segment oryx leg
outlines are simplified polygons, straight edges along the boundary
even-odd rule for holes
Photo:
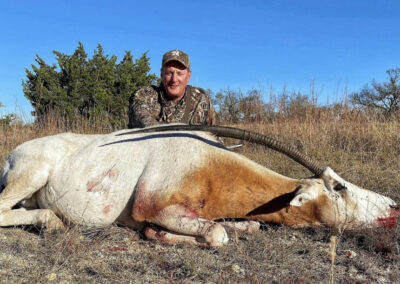
[[[221,224],[226,227],[233,228],[231,229],[237,230],[243,232],[252,233],[258,231],[260,227],[260,223],[256,221],[251,220],[249,221],[222,221]]]
[[[0,196],[0,226],[32,225],[43,226],[50,230],[57,229],[63,229],[64,225],[60,219],[49,209],[21,210],[12,210],[13,205],[14,206],[24,199],[29,199],[30,197],[47,183],[48,173],[47,167],[44,167],[42,171],[39,166],[34,170],[15,169],[14,172],[8,172],[7,179],[3,180],[5,187]],[[19,175],[13,174],[16,172],[23,173]]]
[[[158,241],[164,244],[168,244],[170,245],[183,243],[205,247],[209,247],[210,246],[206,243],[201,241],[198,237],[190,236],[175,234],[165,231],[165,230],[148,227],[144,229],[144,233],[147,239],[152,240]]]
[[[22,207],[21,209],[7,210],[0,212],[0,226],[6,226],[29,225],[35,225],[41,227],[45,227],[49,230],[65,230],[65,227],[63,223],[50,209],[46,209],[26,210]]]
[[[171,232],[159,231],[158,232],[154,229],[148,229],[144,232],[150,239],[154,239],[168,244],[175,243],[186,243],[210,247],[218,247],[228,242],[228,236],[222,225],[216,222],[199,217],[183,205],[174,204],[162,209],[152,216],[146,219],[145,221],[158,225],[169,230]],[[186,236],[177,235],[179,234],[182,234]]]

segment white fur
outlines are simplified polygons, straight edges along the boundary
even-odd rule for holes
[[[102,226],[117,222],[133,228],[140,228],[143,224],[134,221],[131,216],[134,196],[140,186],[144,185],[146,194],[162,191],[167,194],[180,189],[180,183],[193,169],[206,166],[210,156],[223,159],[227,156],[256,171],[282,178],[287,178],[260,166],[239,155],[218,147],[216,139],[212,136],[202,132],[170,132],[115,136],[127,130],[104,135],[84,135],[67,133],[36,139],[20,145],[11,153],[2,170],[1,183],[6,187],[0,195],[0,226],[27,224],[45,224],[56,228],[64,226],[54,213],[72,222],[93,226]],[[328,208],[340,222],[351,217],[356,223],[365,224],[371,223],[379,217],[387,217],[390,213],[390,207],[395,205],[394,201],[386,197],[357,187],[343,180],[328,167],[322,175],[323,182],[319,179],[304,181],[304,187],[297,192],[290,205],[300,206],[315,199],[325,193],[332,202],[332,208]],[[156,219],[155,223],[168,227],[173,231],[186,234],[203,236],[210,245],[221,245],[227,241],[226,232],[212,221],[199,218],[197,228],[191,219],[184,224],[178,215],[172,216],[177,210],[171,210],[171,218]],[[339,182],[346,187],[346,192],[336,193],[333,186]],[[19,202],[29,211],[10,210]],[[177,220],[181,222],[178,227]]]
[[[110,224],[120,219],[124,222],[133,223],[124,219],[131,219],[129,210],[125,210],[127,215],[119,216],[124,209],[132,199],[133,193],[136,188],[142,181],[146,181],[146,191],[170,190],[177,187],[187,172],[193,167],[201,166],[204,162],[204,157],[201,153],[212,147],[195,137],[203,137],[212,143],[216,143],[213,137],[204,134],[200,136],[193,134],[178,138],[171,138],[168,133],[158,134],[155,138],[151,135],[114,136],[120,132],[116,132],[105,135],[83,135],[68,133],[45,137],[29,141],[17,147],[10,155],[3,169],[2,183],[7,186],[14,182],[14,176],[22,185],[29,185],[33,189],[27,194],[27,187],[13,187],[13,199],[9,202],[5,202],[8,196],[5,191],[0,197],[0,209],[9,209],[22,200],[28,203],[32,203],[30,197],[36,192],[37,208],[50,208],[74,223],[99,226]],[[88,192],[88,183],[101,179],[103,187],[110,188],[106,191],[96,191]],[[106,171],[114,171],[119,174],[113,181],[107,175],[104,179],[99,178]],[[110,204],[110,211],[104,215],[102,211]]]

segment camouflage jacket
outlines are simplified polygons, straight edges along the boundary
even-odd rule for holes
[[[213,125],[217,124],[216,114],[211,104],[210,98],[203,89],[187,85],[184,97],[178,102],[171,101],[166,98],[165,91],[161,83],[160,86],[153,86],[144,87],[140,89],[130,97],[129,116],[129,122],[128,127],[130,128],[145,127],[157,124],[178,122],[190,124],[202,124]]]

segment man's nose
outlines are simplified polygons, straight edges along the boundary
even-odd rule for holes
[[[177,79],[177,77],[175,73],[172,73],[171,76],[171,81],[175,82]]]

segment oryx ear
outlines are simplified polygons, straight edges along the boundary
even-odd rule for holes
[[[289,204],[292,206],[301,206],[310,201],[317,198],[317,192],[311,187],[302,187],[296,192],[295,193],[294,198],[291,200]]]
[[[300,207],[301,206],[307,202],[311,200],[311,196],[307,193],[300,193],[294,197],[290,203],[291,206],[296,206]]]

